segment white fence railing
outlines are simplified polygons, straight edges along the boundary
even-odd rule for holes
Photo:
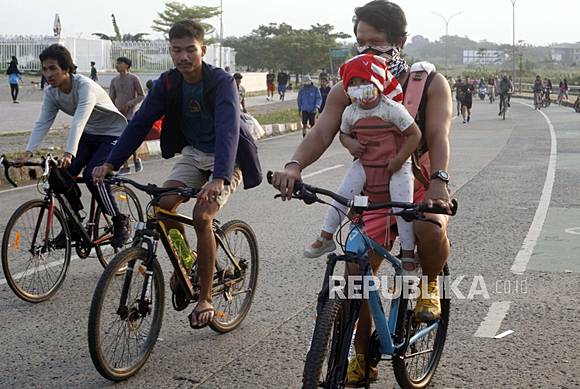
[[[58,38],[43,36],[18,36],[0,37],[0,70],[6,70],[12,56],[16,56],[18,60],[18,66],[21,71],[39,71],[41,67],[39,57],[40,54],[44,49],[52,44],[59,42]]]
[[[20,71],[41,71],[41,65],[38,58],[41,52],[50,45],[56,43],[62,44],[70,51],[79,72],[88,72],[90,68],[90,62],[94,61],[98,70],[103,71],[111,71],[115,69],[116,58],[124,56],[132,60],[132,70],[136,72],[161,72],[173,67],[169,52],[168,44],[165,40],[134,42],[114,42],[103,40],[75,38],[59,38],[40,36],[20,36],[6,37],[0,36],[0,70],[5,69],[12,55],[17,57]],[[230,66],[231,71],[235,71],[235,49],[228,47],[221,47],[221,63],[222,67]],[[220,47],[218,43],[208,46],[204,60],[208,63],[218,66],[220,65]]]

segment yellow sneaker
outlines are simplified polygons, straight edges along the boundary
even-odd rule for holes
[[[422,283],[420,281],[419,286],[420,296],[417,300],[417,304],[414,311],[416,321],[426,322],[438,319],[441,314],[441,309],[438,284],[437,281],[428,281],[427,294],[423,293]]]
[[[347,378],[346,387],[361,387],[365,385],[365,373],[366,365],[365,354],[357,354],[354,358],[350,360],[347,371]],[[377,381],[378,371],[377,367],[370,366],[369,374],[370,382]]]

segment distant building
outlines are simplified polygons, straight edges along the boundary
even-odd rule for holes
[[[483,49],[477,50],[463,50],[463,64],[466,65],[474,64],[477,65],[500,65],[504,63],[506,59],[506,55],[504,51],[493,50]]]
[[[564,65],[570,65],[574,63],[580,64],[580,42],[573,44],[562,44],[555,46],[550,47],[551,57],[552,61],[558,62]]]

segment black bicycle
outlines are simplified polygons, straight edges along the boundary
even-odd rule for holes
[[[103,273],[96,287],[90,308],[88,327],[88,339],[91,358],[96,368],[103,377],[115,381],[124,380],[137,373],[147,360],[154,347],[160,331],[163,317],[165,291],[163,273],[156,254],[160,241],[164,248],[174,269],[171,285],[173,308],[178,311],[184,310],[190,303],[197,302],[199,295],[197,272],[198,265],[196,252],[192,251],[194,262],[191,269],[186,269],[180,258],[179,250],[173,247],[165,221],[174,221],[193,227],[194,219],[167,211],[159,207],[159,200],[166,195],[178,195],[185,199],[195,198],[199,190],[188,188],[162,188],[152,184],[142,185],[124,177],[114,177],[107,181],[111,183],[129,184],[151,196],[152,200],[147,207],[147,222],[138,223],[131,248],[126,249],[117,254]],[[213,278],[212,292],[215,315],[209,326],[215,331],[221,333],[232,331],[240,325],[250,309],[258,280],[258,243],[252,228],[242,220],[233,220],[222,225],[214,219],[213,229],[217,248],[217,257]],[[121,269],[127,269],[124,277],[115,277]]]
[[[392,362],[396,380],[403,389],[421,389],[429,385],[437,367],[444,348],[449,320],[450,300],[441,296],[441,318],[425,323],[414,319],[415,295],[403,292],[407,281],[403,276],[402,261],[364,233],[361,213],[366,211],[397,207],[403,210],[399,212],[392,212],[389,216],[401,216],[407,221],[419,220],[430,221],[423,216],[424,212],[446,214],[446,210],[439,207],[428,207],[422,204],[396,202],[373,204],[356,203],[333,192],[298,182],[294,188],[293,197],[308,204],[327,203],[319,198],[318,193],[329,197],[351,209],[351,225],[343,247],[344,255],[329,254],[321,290],[318,295],[317,316],[312,342],[306,358],[303,375],[303,388],[312,389],[320,387],[330,389],[345,387],[349,352],[352,345],[352,338],[363,300],[351,295],[347,281],[344,287],[332,285],[336,265],[342,261],[348,269],[356,269],[349,275],[361,275],[371,282],[362,282],[357,294],[367,299],[375,329],[372,335],[366,358],[368,362],[364,386],[369,388],[370,382],[368,366],[375,365],[387,355]],[[373,277],[368,258],[369,251],[373,251],[386,260],[395,270],[393,285],[398,292],[393,291],[390,297],[390,309],[386,315],[379,294],[379,286]],[[445,297],[445,283],[439,282],[441,295]],[[452,215],[456,214],[457,202],[453,199]],[[449,276],[447,265],[440,276]],[[271,171],[267,180],[271,183]]]
[[[500,110],[500,116],[502,116],[502,119],[505,120],[507,109],[508,94],[507,92],[505,93],[500,93],[500,100],[499,104]]]
[[[110,246],[113,235],[113,227],[112,218],[100,209],[92,195],[89,215],[75,208],[64,194],[57,191],[50,184],[50,176],[57,173],[58,161],[49,155],[38,161],[30,161],[23,163],[16,163],[1,156],[0,161],[7,179],[13,186],[17,186],[10,175],[10,167],[43,167],[43,172],[38,185],[39,191],[45,198],[27,201],[14,211],[7,224],[2,241],[2,266],[8,285],[16,295],[27,302],[36,303],[49,299],[61,286],[65,278],[71,259],[73,247],[79,259],[89,257],[93,248],[101,266],[106,267],[113,255],[123,248]],[[112,187],[112,192],[117,202],[120,212],[128,216],[130,229],[137,221],[143,221],[143,214],[139,200],[133,191],[121,185]],[[76,178],[76,182],[82,182],[82,178]],[[130,241],[124,245],[131,245]]]

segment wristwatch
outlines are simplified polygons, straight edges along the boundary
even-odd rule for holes
[[[449,175],[446,171],[442,170],[438,170],[432,174],[430,178],[431,180],[438,179],[446,183],[447,185],[449,182]]]

